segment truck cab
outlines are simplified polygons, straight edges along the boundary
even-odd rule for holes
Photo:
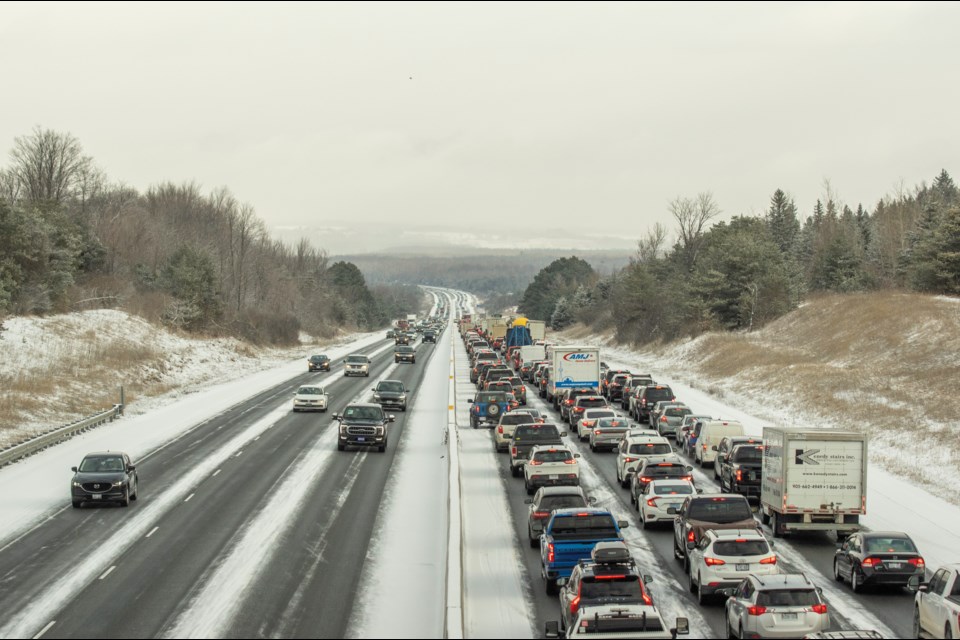
[[[582,560],[590,558],[595,545],[602,542],[623,542],[622,529],[629,526],[628,521],[617,521],[608,509],[584,508],[556,509],[547,524],[541,537],[541,574],[545,582],[545,588],[548,595],[553,595],[558,591],[558,578],[569,578],[574,567]]]

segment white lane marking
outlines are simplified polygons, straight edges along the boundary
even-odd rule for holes
[[[116,565],[114,565],[109,568],[101,575],[99,576],[99,580],[104,580],[116,567]]]
[[[239,450],[234,457],[238,457],[243,454],[243,450]]]
[[[157,531],[159,527],[157,526],[155,526],[150,532],[146,534],[145,538],[149,538],[150,537]]]
[[[194,497],[195,493],[191,493],[190,495],[185,498],[184,502],[188,502],[189,501]]]
[[[212,477],[214,477],[219,474],[222,470],[223,469],[217,469],[212,475]]]
[[[258,441],[259,440],[261,436],[256,436],[258,437],[254,438],[254,441]]]
[[[52,619],[47,625],[43,627],[41,631],[34,636],[33,635],[33,640],[36,640],[40,638],[54,625],[56,621]]]

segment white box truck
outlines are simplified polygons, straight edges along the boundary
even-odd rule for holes
[[[769,523],[775,538],[794,531],[835,531],[839,539],[860,529],[859,518],[866,514],[868,452],[866,436],[862,433],[830,429],[765,427],[763,431],[764,444],[760,504],[760,517],[765,524]]]
[[[553,368],[546,392],[546,398],[548,402],[552,402],[555,395],[565,388],[595,388],[599,394],[600,382],[600,347],[574,346],[555,346],[550,349],[550,358]]]
[[[531,339],[535,342],[539,340],[544,340],[545,336],[545,322],[538,320],[529,320],[527,325],[531,335]]]
[[[520,362],[521,366],[526,362],[542,360],[546,360],[546,348],[542,345],[528,345],[519,347],[520,357]]]

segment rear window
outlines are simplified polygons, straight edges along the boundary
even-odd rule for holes
[[[519,377],[510,377],[508,380],[511,385],[515,387],[522,386],[523,386],[523,383]]]
[[[649,477],[679,477],[688,475],[684,465],[674,464],[663,466],[657,464],[645,466],[642,472],[642,476]]]
[[[732,454],[732,458],[734,462],[750,462],[761,463],[763,454],[762,447],[758,446],[740,446],[735,448]]]
[[[542,462],[552,463],[553,462],[564,462],[562,461],[573,459],[573,456],[571,452],[563,450],[556,451],[547,451],[537,452],[534,457],[534,460]]]
[[[724,556],[746,556],[763,555],[769,553],[769,547],[765,540],[748,539],[744,539],[740,541],[734,540],[718,540],[713,543],[713,549],[714,553]]]
[[[625,575],[621,577],[612,578],[608,577],[598,579],[589,577],[584,578],[581,584],[580,593],[581,601],[595,599],[615,599],[619,602],[637,602],[642,600],[642,593],[638,575]]]
[[[560,439],[560,434],[556,426],[550,425],[533,425],[531,426],[521,426],[517,428],[514,438],[517,442],[521,440],[534,442],[539,441],[555,441]]]
[[[715,523],[719,524],[735,522],[754,518],[752,512],[745,499],[741,500],[720,497],[694,501],[691,505],[687,515],[689,519]]]
[[[606,406],[606,401],[601,398],[584,398],[578,400],[578,407],[601,407]]]
[[[504,393],[493,393],[489,392],[487,393],[481,393],[477,395],[475,402],[478,403],[493,403],[504,402]]]
[[[576,495],[563,495],[559,496],[546,496],[541,500],[539,509],[545,511],[550,511],[565,508],[578,508],[587,506],[584,499],[580,496]]]
[[[670,388],[663,388],[661,389],[648,389],[645,396],[648,404],[654,403],[658,401],[670,400],[675,396]]]
[[[477,354],[477,360],[482,361],[497,360],[498,358],[497,354],[492,352],[485,352]]]
[[[659,455],[672,453],[672,449],[669,443],[642,443],[630,445],[629,453],[648,455]]]
[[[761,590],[757,595],[757,605],[772,607],[782,606],[785,607],[808,607],[819,603],[816,593],[813,589],[783,589],[781,590]]]
[[[613,378],[612,382],[614,383],[621,384],[621,385],[626,381],[628,376],[624,375],[615,375]]]
[[[692,414],[691,413],[691,410],[688,408],[667,408],[664,414],[668,417],[680,417]]]
[[[616,414],[614,411],[602,410],[592,410],[584,414],[586,418],[597,419],[601,418],[612,419],[616,418]]]
[[[516,413],[511,412],[503,415],[500,420],[500,424],[509,425],[527,424],[536,421],[533,417],[528,414]]]
[[[653,492],[656,495],[690,495],[694,493],[694,489],[690,484],[684,483],[680,483],[676,484],[664,484],[655,486]]]
[[[875,538],[865,538],[865,549],[867,553],[914,553],[918,552],[911,540],[903,537],[879,537]]]
[[[598,421],[598,428],[611,429],[616,428],[627,429],[629,425],[628,425],[627,421],[615,417],[611,418],[603,418]]]
[[[566,539],[585,539],[618,538],[619,534],[613,517],[607,513],[599,515],[567,516],[554,518],[551,530],[554,538],[559,540]]]

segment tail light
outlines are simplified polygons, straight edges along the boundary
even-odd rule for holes
[[[646,606],[653,606],[653,600],[647,592],[645,588],[641,582],[641,588],[642,598]]]
[[[538,466],[543,464],[542,461],[535,460],[531,460],[526,463],[533,466]]]
[[[499,434],[503,434],[504,433],[502,424],[501,426],[500,424],[497,429]]]
[[[520,388],[521,393],[525,393],[526,390],[524,385],[523,384]]]
[[[648,506],[656,508],[657,506],[657,502],[658,498],[651,498],[646,501]]]
[[[568,399],[564,401],[565,406],[569,406],[573,404],[573,401],[569,399]]]
[[[517,455],[517,447],[512,447],[512,451],[511,452],[514,457]]]
[[[666,416],[661,416],[660,421],[661,422],[667,422],[668,420]]]
[[[555,560],[555,552],[553,543],[548,544],[547,562],[552,564]]]
[[[704,444],[702,446],[703,451],[706,451],[707,450],[707,446],[708,445]]]
[[[738,469],[736,471],[736,481],[741,483],[742,479],[742,470]]]
[[[570,465],[577,464],[577,460],[572,458],[570,459],[564,460],[564,464],[568,464]]]
[[[925,569],[925,560],[921,557],[917,558],[912,558],[908,560],[909,564],[920,569]]]
[[[705,555],[704,561],[707,566],[718,566],[727,564],[722,559],[706,556]]]
[[[570,601],[570,605],[569,606],[571,615],[576,615],[579,607],[580,596],[578,595]]]
[[[585,409],[584,407],[574,407],[573,410],[574,411],[578,413],[582,413],[586,410]]]
[[[640,477],[640,479],[639,479],[641,483],[649,483],[653,481],[653,477]]]
[[[823,603],[819,604],[813,605],[812,610],[815,613],[823,615],[827,613],[828,609],[827,604]]]
[[[549,511],[536,511],[533,513],[533,517],[536,518],[540,519],[547,518],[551,515]]]
[[[687,535],[687,541],[691,542],[695,542],[696,541],[695,536],[695,532],[692,530],[690,530]]]
[[[767,610],[767,606],[756,605],[748,607],[747,611],[750,616],[759,616],[765,614]]]
[[[776,554],[772,556],[766,557],[760,560],[758,564],[765,565],[773,565],[777,564],[777,559]]]
[[[625,457],[624,460],[625,464],[626,463],[632,462],[638,460],[635,458],[629,457]]]
[[[594,431],[595,435],[599,435],[603,432],[599,429],[597,429]]]
[[[874,557],[869,557],[864,559],[861,563],[862,566],[867,567],[874,567],[878,566],[882,563],[882,559]]]

